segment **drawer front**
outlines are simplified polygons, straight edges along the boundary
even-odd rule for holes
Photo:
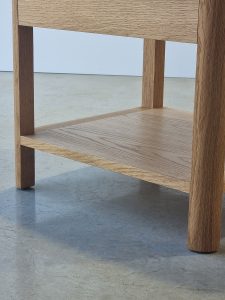
[[[106,34],[165,40],[188,42],[197,42],[198,6],[199,0],[18,0],[18,16],[20,25],[38,27],[61,29]]]

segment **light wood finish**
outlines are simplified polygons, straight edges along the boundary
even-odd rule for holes
[[[19,24],[27,26],[51,28],[107,34],[148,38],[159,40],[170,40],[196,43],[197,39],[198,5],[199,0],[128,0],[103,0],[53,0],[19,0]]]
[[[192,181],[190,195],[189,226],[189,249],[199,252],[213,252],[218,250],[220,241],[221,215],[221,210],[224,181],[225,136],[225,45],[224,41],[225,27],[225,0],[200,0],[200,7],[198,37],[198,59],[196,89],[196,96],[194,120],[193,152],[192,175]]]
[[[135,112],[125,112],[115,115],[90,119],[71,122],[64,125],[45,127],[37,130],[35,135],[21,137],[21,144],[25,146],[55,154],[120,173],[172,188],[187,192],[189,192],[191,156],[191,147],[192,133],[191,129],[192,119],[192,114],[180,112],[172,109],[139,109]]]
[[[66,121],[64,122],[51,124],[45,125],[35,128],[35,133],[37,133],[44,130],[54,129],[62,127],[65,127],[77,124],[84,123],[92,121],[99,120],[111,117],[119,116],[128,114],[129,113],[144,111],[145,109],[141,107],[135,107],[137,108],[133,108],[121,111],[117,111],[109,113],[97,115],[79,119]]]
[[[34,98],[33,75],[33,31],[32,27],[18,26],[17,11],[17,1],[13,1],[14,5],[13,9],[14,31],[14,80],[15,102],[15,119],[16,163],[16,184],[18,188],[27,188],[33,186],[35,181],[34,168],[34,150],[20,145],[20,135],[34,134]]]
[[[165,52],[165,41],[161,41],[146,39],[144,39],[144,50],[143,73],[143,81],[142,102],[142,106],[148,108],[162,108],[163,106],[164,79]]]
[[[191,250],[199,252],[213,252],[218,250],[220,238],[222,193],[225,189],[224,178],[225,140],[225,47],[224,39],[225,31],[225,0],[116,0],[112,1],[106,0],[14,0],[14,58],[15,80],[16,152],[17,187],[26,188],[34,185],[34,149],[44,151],[123,174],[190,193],[188,246]],[[33,67],[33,27],[40,27],[136,37],[144,38],[143,99],[141,108],[95,117],[42,127],[34,130]],[[193,141],[192,146],[192,114],[169,109],[163,109],[163,82],[165,47],[165,40],[198,43],[198,58],[194,120]]]

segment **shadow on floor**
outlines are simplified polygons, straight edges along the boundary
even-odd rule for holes
[[[61,244],[97,260],[102,260],[122,264],[135,270],[151,276],[158,276],[164,279],[185,282],[185,285],[198,289],[202,287],[204,279],[209,276],[211,289],[217,288],[221,290],[225,290],[223,278],[219,275],[225,273],[225,262],[219,264],[218,258],[224,260],[225,250],[225,245],[223,241],[219,255],[200,255],[189,252],[186,248],[188,202],[188,195],[134,179],[95,168],[84,168],[79,170],[43,180],[38,182],[35,190],[19,191],[13,188],[0,192],[0,218],[6,218],[16,229],[24,228],[32,234],[31,238],[38,239],[38,236],[42,236],[56,244]],[[225,235],[225,210],[223,208],[223,238]],[[204,269],[211,269],[212,274],[204,274]],[[194,280],[195,276],[198,280]]]

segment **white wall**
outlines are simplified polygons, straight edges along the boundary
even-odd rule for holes
[[[35,71],[40,72],[72,73],[87,74],[102,74],[125,75],[141,75],[142,71],[142,59],[143,41],[140,39],[118,37],[72,32],[41,29],[35,29],[34,39],[35,51]],[[166,68],[165,75],[168,77],[194,77],[195,71],[196,46],[191,44],[172,43],[168,41],[166,55]],[[12,71],[12,37],[11,14],[11,0],[0,0],[0,71]]]

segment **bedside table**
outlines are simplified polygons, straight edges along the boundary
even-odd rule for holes
[[[219,0],[101,0],[14,0],[14,51],[16,158],[16,176],[17,188],[25,189],[35,185],[35,172],[34,151],[39,150],[68,158],[178,190],[190,193],[188,237],[188,246],[190,250],[205,253],[215,252],[219,249],[221,225],[221,209],[224,186],[225,132],[225,0]],[[34,125],[33,41],[33,27],[41,27],[144,38],[143,87],[142,103],[140,107],[124,111],[37,128]],[[165,58],[165,44],[167,40],[172,41],[198,43],[195,110],[193,114],[163,107],[164,64]]]

